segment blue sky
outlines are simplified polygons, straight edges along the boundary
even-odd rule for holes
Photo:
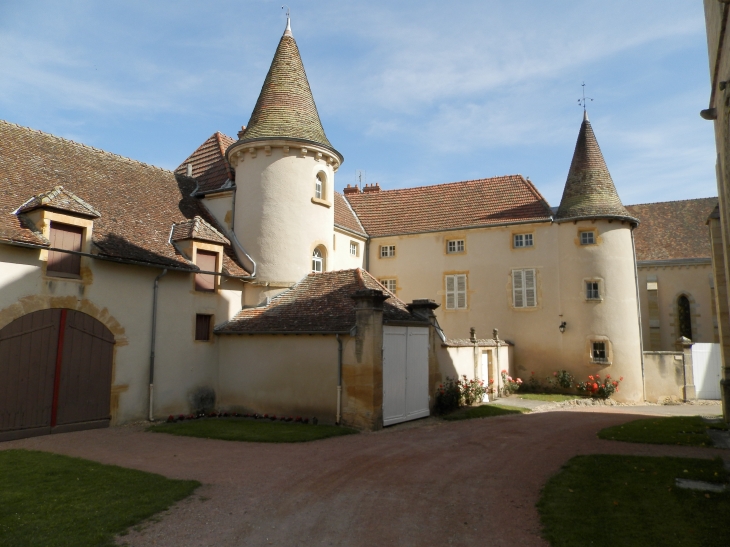
[[[293,28],[326,133],[346,159],[336,177],[337,189],[355,181],[357,170],[365,170],[367,181],[389,189],[519,173],[529,177],[552,205],[558,206],[582,116],[577,100],[585,80],[592,124],[624,204],[715,196],[713,125],[697,115],[709,100],[709,74],[702,2],[683,0],[593,0],[366,1],[289,0]],[[228,0],[83,1],[3,0],[0,7],[0,117],[171,170],[217,129],[234,137],[241,125],[247,123],[286,22],[280,1]]]

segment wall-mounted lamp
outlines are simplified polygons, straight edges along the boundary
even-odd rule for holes
[[[566,328],[567,325],[565,321],[562,321],[559,327],[560,332],[563,333],[565,332]]]
[[[709,108],[700,111],[700,115],[703,119],[708,120],[716,120],[717,118],[717,112],[716,108]]]

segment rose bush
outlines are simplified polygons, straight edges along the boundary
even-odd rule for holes
[[[576,388],[580,391],[589,395],[592,397],[606,399],[610,398],[613,393],[619,391],[619,385],[623,378],[622,376],[617,380],[612,380],[610,375],[606,375],[602,380],[599,374],[589,375],[587,380],[576,385]]]

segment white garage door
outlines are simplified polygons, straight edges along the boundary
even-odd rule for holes
[[[429,331],[428,327],[405,327],[385,326],[383,346],[383,421],[385,426],[424,417],[429,415],[428,379],[428,347]]]
[[[721,354],[719,344],[701,343],[692,345],[693,374],[698,399],[720,399],[721,359]]]

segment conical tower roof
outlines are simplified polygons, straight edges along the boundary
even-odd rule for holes
[[[321,123],[296,42],[293,37],[288,20],[287,27],[280,41],[254,109],[245,130],[238,142],[243,142],[285,138],[313,143],[327,148],[343,158],[333,147],[327,138]]]
[[[555,219],[558,221],[602,218],[627,220],[639,224],[624,207],[618,195],[597,141],[588,117],[584,111],[584,118],[581,126],[563,194]]]

